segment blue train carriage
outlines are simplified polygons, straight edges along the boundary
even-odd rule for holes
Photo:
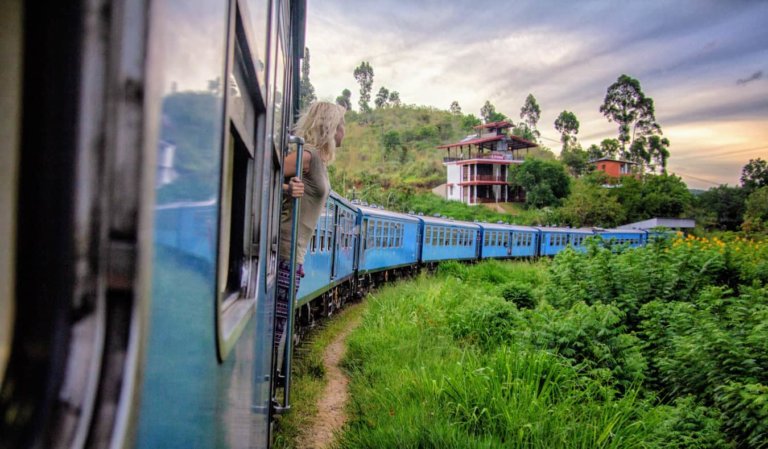
[[[305,0],[241,1],[146,2],[33,2],[0,1],[7,61],[0,65],[0,76],[10,86],[2,97],[4,139],[0,139],[0,211],[0,236],[15,246],[0,248],[0,298],[0,447],[195,448],[268,448],[271,427],[277,235],[286,134],[298,109],[299,63],[304,52]]]
[[[300,310],[301,324],[307,324],[317,315],[328,315],[341,306],[341,298],[346,297],[346,290],[352,288],[351,283],[356,266],[355,249],[357,245],[357,237],[356,232],[358,208],[332,191],[319,218],[313,235],[308,246],[303,268],[305,275],[301,282],[297,297],[297,306]]]
[[[645,230],[629,229],[617,229],[604,229],[596,230],[595,234],[600,237],[605,244],[613,246],[623,246],[625,245],[633,248],[642,246],[646,244],[648,239],[648,234]]]
[[[358,253],[358,274],[360,282],[367,278],[369,288],[378,281],[387,281],[391,275],[410,273],[416,269],[418,263],[421,226],[421,220],[417,217],[411,215],[389,211],[370,206],[359,205],[360,233],[360,243]]]
[[[460,260],[475,259],[479,257],[479,241],[481,228],[478,224],[433,217],[419,217],[422,222],[421,253],[420,262],[424,264],[433,264],[445,260]]]
[[[594,232],[590,229],[580,228],[540,227],[538,227],[540,240],[539,247],[539,256],[553,256],[564,250],[566,247],[570,246],[577,251],[586,251],[585,243],[588,238],[593,236]]]
[[[484,259],[493,258],[511,258],[534,257],[536,256],[539,232],[536,228],[504,224],[500,224],[478,223],[481,229],[480,246],[480,258]]]

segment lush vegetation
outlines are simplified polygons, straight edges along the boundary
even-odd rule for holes
[[[352,378],[352,420],[338,445],[345,448],[540,448],[768,448],[768,290],[768,245],[740,238],[727,241],[680,237],[636,250],[591,246],[584,255],[568,250],[551,261],[532,263],[487,262],[469,267],[452,262],[441,265],[434,277],[426,276],[385,289],[369,298],[362,326],[350,336],[346,366]]]

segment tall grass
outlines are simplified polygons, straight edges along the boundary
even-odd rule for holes
[[[702,447],[706,446],[664,446],[669,437],[657,430],[674,428],[684,419],[709,432],[700,436],[701,441],[721,441],[716,425],[695,414],[695,402],[656,407],[653,396],[630,383],[623,386],[615,380],[611,366],[602,366],[601,355],[623,366],[621,357],[576,345],[579,340],[593,338],[586,334],[568,335],[551,331],[549,337],[533,338],[530,326],[550,318],[557,322],[556,312],[544,297],[548,274],[544,264],[487,262],[472,266],[449,263],[441,265],[434,277],[421,276],[415,280],[384,288],[370,298],[361,326],[350,337],[345,366],[351,376],[351,420],[337,445],[341,448],[613,448],[644,447]],[[533,300],[532,308],[521,309],[503,297],[511,284],[516,292],[527,291]],[[619,330],[607,333],[606,342],[623,335]],[[581,359],[562,350],[565,346],[583,354]],[[577,330],[581,324],[575,317],[570,323]]]

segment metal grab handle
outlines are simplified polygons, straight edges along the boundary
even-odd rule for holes
[[[283,360],[283,375],[285,378],[283,400],[283,406],[275,406],[275,413],[280,414],[290,411],[290,396],[293,340],[294,310],[296,295],[295,283],[296,279],[296,250],[298,231],[299,209],[300,211],[301,198],[293,198],[290,253],[289,262],[290,272],[289,277],[287,319],[284,331],[285,339],[285,344]],[[303,173],[303,153],[304,139],[292,135],[287,138],[289,144],[297,144],[296,171],[296,175],[301,181]]]

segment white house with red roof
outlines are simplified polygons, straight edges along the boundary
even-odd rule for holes
[[[524,160],[523,150],[527,151],[538,145],[519,137],[508,134],[507,129],[513,126],[510,122],[502,121],[476,126],[477,134],[469,136],[459,142],[442,145],[436,148],[448,151],[443,164],[447,169],[447,181],[445,191],[445,197],[450,200],[461,201],[469,205],[475,205],[481,203],[520,202],[525,200],[525,195],[522,189],[511,186],[508,182],[509,165],[521,164]]]

